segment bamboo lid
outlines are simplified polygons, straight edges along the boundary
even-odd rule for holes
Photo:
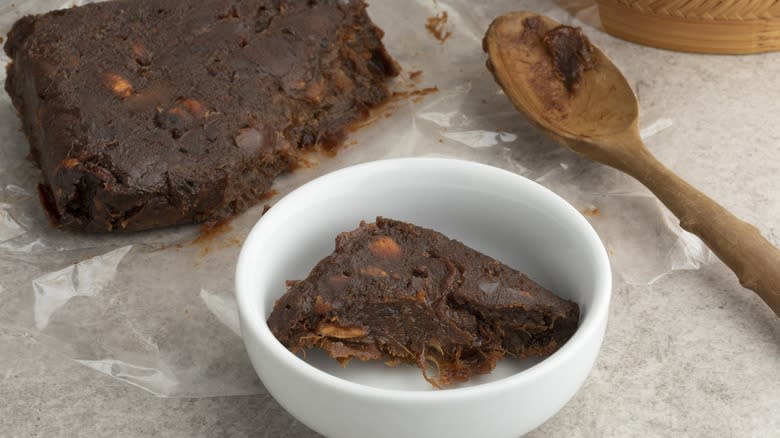
[[[603,26],[610,34],[631,41],[650,46],[688,52],[736,54],[755,53],[780,50],[780,0],[598,0],[599,12]]]

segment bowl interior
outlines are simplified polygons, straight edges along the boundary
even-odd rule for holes
[[[588,322],[594,308],[605,308],[608,300],[609,267],[603,246],[590,226],[574,208],[545,188],[517,175],[485,165],[449,159],[402,159],[376,162],[352,167],[322,177],[300,188],[277,203],[258,223],[246,241],[239,264],[238,293],[243,318],[249,319],[262,341],[277,342],[265,323],[274,303],[285,291],[285,280],[304,278],[318,261],[333,251],[335,238],[338,233],[356,228],[361,220],[371,221],[380,216],[406,221],[439,231],[520,271],[554,292],[579,304],[582,312],[580,331]],[[377,388],[430,391],[431,387],[413,366],[386,367],[381,363],[362,363],[354,361],[344,368],[321,352],[308,352],[305,360],[312,366],[339,378]],[[538,363],[537,359],[519,360],[502,360],[494,373],[474,379],[462,386],[477,385],[511,376]],[[299,360],[285,350],[292,360]]]

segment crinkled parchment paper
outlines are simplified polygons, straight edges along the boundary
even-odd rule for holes
[[[234,266],[242,240],[262,213],[262,204],[234,220],[225,231],[201,240],[196,226],[129,235],[88,236],[61,232],[48,227],[34,191],[40,175],[27,159],[28,146],[8,97],[3,92],[0,98],[0,325],[25,332],[74,361],[160,396],[205,396],[251,394],[265,391],[252,370],[240,339],[233,289]],[[607,245],[618,280],[645,285],[676,269],[695,269],[710,256],[699,240],[681,230],[666,210],[641,186],[614,170],[584,160],[546,139],[518,115],[485,69],[481,39],[492,18],[506,11],[524,9],[546,14],[562,22],[584,27],[598,45],[616,41],[600,31],[591,1],[567,2],[567,8],[551,1],[373,0],[368,12],[386,32],[385,44],[405,69],[403,76],[393,85],[399,92],[438,86],[438,93],[399,101],[377,114],[377,120],[349,137],[349,146],[334,158],[312,157],[319,164],[278,179],[270,205],[298,185],[335,169],[364,161],[403,156],[443,156],[474,160],[511,170],[550,187],[584,213]],[[16,19],[27,13],[36,13],[74,4],[50,0],[0,1],[0,29],[4,35]],[[676,134],[674,119],[652,109],[643,115],[643,135],[652,149],[663,152],[664,137]],[[444,30],[453,33],[445,43],[435,40],[425,28],[426,18],[445,12],[449,15]],[[642,98],[642,71],[626,71]],[[417,83],[409,78],[411,71],[424,71]]]

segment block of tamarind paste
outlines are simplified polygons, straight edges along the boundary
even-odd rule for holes
[[[577,329],[580,309],[576,303],[560,298],[516,270],[436,231],[389,219],[378,218],[374,224],[362,223],[356,230],[338,235],[335,252],[317,264],[305,280],[291,282],[288,290],[276,303],[268,321],[270,329],[280,342],[293,352],[319,347],[344,365],[353,358],[361,360],[382,360],[391,366],[403,363],[417,365],[427,380],[438,387],[464,381],[475,375],[489,373],[500,359],[509,356],[516,358],[550,355],[567,342]],[[428,374],[430,368],[438,369],[437,375]]]
[[[370,21],[363,0],[113,0],[21,18],[10,31],[5,49],[11,60],[5,87],[19,113],[31,145],[31,155],[42,169],[41,199],[53,222],[65,228],[93,232],[135,231],[179,224],[219,221],[239,213],[259,201],[269,189],[275,177],[298,164],[302,153],[318,145],[331,149],[343,142],[345,127],[366,117],[368,110],[389,98],[386,80],[398,74],[398,68],[381,43],[383,32]]]

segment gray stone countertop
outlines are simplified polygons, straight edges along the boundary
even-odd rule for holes
[[[741,288],[733,274],[717,259],[698,270],[674,272],[647,286],[616,282],[606,338],[596,366],[577,396],[560,412],[528,437],[774,437],[780,430],[780,322],[759,298]],[[601,35],[597,41],[630,78],[642,102],[643,117],[648,120],[666,117],[675,122],[652,151],[675,171],[748,222],[754,223],[777,245],[780,240],[780,53],[741,57],[684,55],[642,47]],[[0,437],[102,437],[135,436],[209,437],[272,437],[282,435],[304,438],[318,436],[284,412],[268,395],[193,399],[158,398],[65,358],[23,332],[0,326]]]
[[[528,436],[533,438],[550,437],[773,437],[780,428],[780,386],[778,382],[780,329],[775,316],[757,299],[741,292],[731,273],[718,263],[703,269],[671,275],[653,285],[642,287],[621,287],[615,290],[608,331],[597,365],[578,394],[561,412]],[[23,334],[0,330],[0,437],[121,437],[150,436],[179,437],[276,437],[284,430],[290,436],[312,438],[319,436],[273,405],[268,395],[195,399],[157,398],[62,357]]]

